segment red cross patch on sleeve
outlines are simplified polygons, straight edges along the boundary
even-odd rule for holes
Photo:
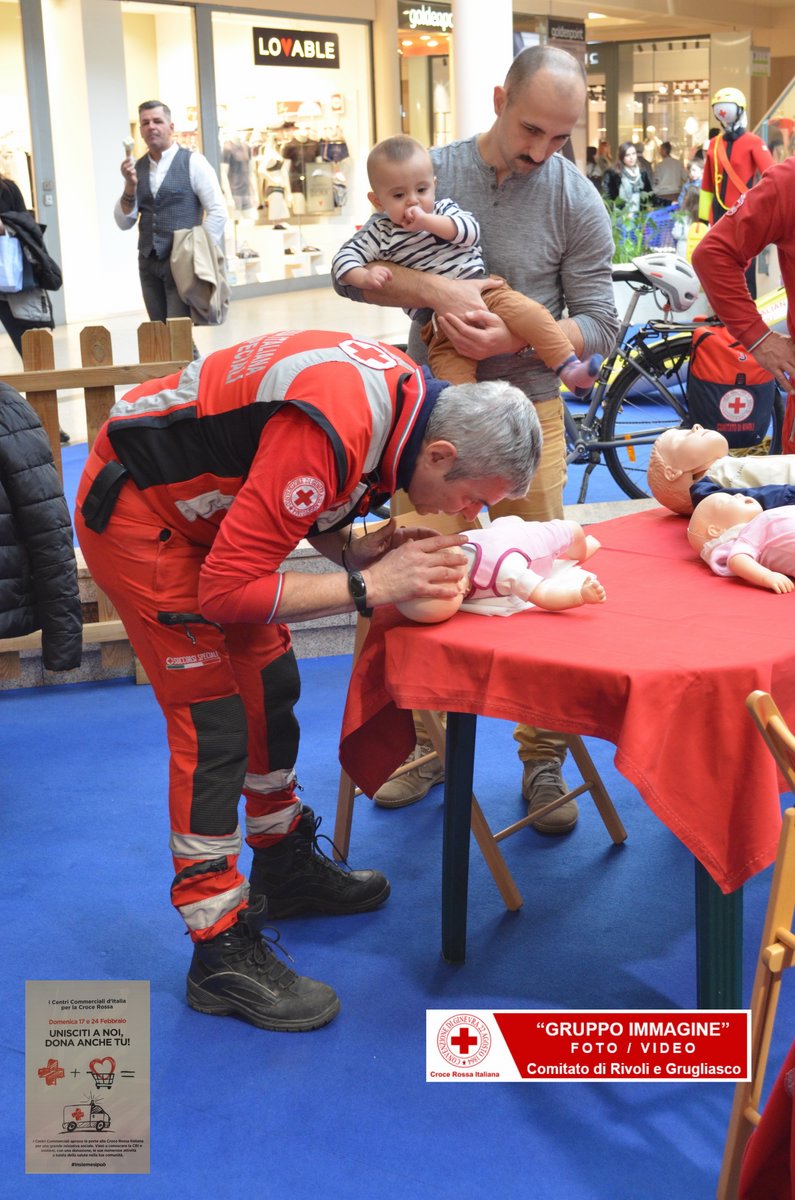
[[[284,506],[289,513],[298,518],[313,514],[321,509],[326,497],[326,491],[324,483],[316,477],[308,476],[298,476],[289,481],[285,487],[282,496]]]

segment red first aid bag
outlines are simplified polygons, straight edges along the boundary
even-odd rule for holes
[[[773,376],[761,367],[747,350],[723,326],[708,326],[694,333],[687,388],[688,426],[698,423],[707,428],[718,430],[726,437],[730,448],[741,448],[757,444],[765,437],[770,425],[777,389]]]

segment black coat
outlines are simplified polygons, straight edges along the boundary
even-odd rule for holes
[[[46,250],[43,237],[46,226],[39,225],[34,216],[28,212],[7,211],[0,213],[0,219],[17,237],[21,244],[24,256],[31,266],[33,279],[31,282],[49,291],[58,291],[62,285],[62,274],[59,266]]]
[[[0,383],[0,638],[18,637],[42,629],[42,664],[49,670],[68,670],[80,666],[82,647],[82,621],[71,521],[58,472],[55,468],[49,441],[34,410],[23,397],[6,383]]]
[[[606,170],[602,177],[602,194],[611,200],[615,201],[619,195],[619,189],[621,177],[621,171],[615,168]],[[645,169],[640,168],[641,193],[648,194],[652,194],[652,183]]]

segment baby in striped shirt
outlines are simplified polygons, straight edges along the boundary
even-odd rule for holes
[[[340,248],[332,261],[331,272],[336,282],[366,291],[380,289],[393,278],[387,262],[460,279],[487,277],[487,272],[480,246],[480,228],[473,214],[461,210],[452,199],[435,199],[435,179],[429,154],[417,140],[401,134],[378,143],[368,156],[367,169],[372,191],[367,195],[378,213]],[[597,355],[582,363],[552,315],[541,305],[510,288],[505,281],[495,277],[495,285],[482,292],[483,303],[552,370],[576,396],[587,394],[598,372],[600,360]],[[459,355],[433,319],[424,326],[422,335],[429,349],[429,363],[435,377],[457,384],[476,381],[477,362]],[[411,307],[405,310],[413,319],[424,310]]]

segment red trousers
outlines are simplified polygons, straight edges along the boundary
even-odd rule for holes
[[[182,531],[167,528],[132,482],[125,483],[106,528],[99,534],[87,528],[79,508],[102,462],[92,453],[80,485],[75,523],[80,545],[94,580],[116,607],[166,718],[170,755],[169,797],[172,853],[175,873],[170,895],[195,940],[209,939],[232,924],[246,899],[247,885],[236,864],[242,841],[237,815],[241,793],[245,796],[246,840],[253,848],[271,845],[295,827],[300,814],[294,771],[300,733],[293,709],[301,687],[287,627],[278,625],[231,625],[223,628],[203,622],[162,623],[157,614],[198,614],[198,575],[209,546],[190,541]]]

